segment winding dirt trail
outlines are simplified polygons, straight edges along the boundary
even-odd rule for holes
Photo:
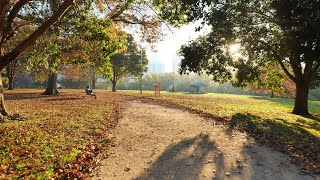
[[[304,179],[302,180],[314,179],[314,177],[300,174],[298,169],[295,165],[291,164],[288,157],[283,154],[258,145],[244,133],[236,132],[230,133],[223,125],[215,125],[208,121],[195,115],[179,110],[143,103],[138,101],[128,102],[126,110],[123,116],[113,134],[115,138],[115,145],[111,148],[112,154],[106,159],[101,162],[101,166],[92,179],[112,180],[147,179],[153,180],[176,179],[186,180],[207,179],[229,179],[236,180],[241,179],[245,180],[254,179],[260,180],[264,179],[277,180],[293,180]]]

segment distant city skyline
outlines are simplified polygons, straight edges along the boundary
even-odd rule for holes
[[[179,29],[176,28],[172,28],[173,33],[169,35],[165,37],[164,36],[164,40],[157,43],[155,52],[153,51],[149,48],[147,48],[147,56],[149,61],[148,66],[148,73],[161,73],[176,72],[178,71],[178,67],[181,60],[182,59],[178,56],[177,52],[184,43],[185,45],[189,41],[194,39],[200,35],[204,33],[205,30],[204,30],[200,32],[195,32],[195,28],[199,26],[201,22],[199,22],[192,24],[183,26]]]

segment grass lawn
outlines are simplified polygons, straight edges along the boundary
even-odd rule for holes
[[[108,135],[108,129],[115,125],[117,121],[119,106],[115,101],[115,97],[104,93],[97,99],[92,96],[87,96],[83,91],[61,90],[61,95],[57,96],[50,96],[40,95],[45,90],[16,90],[5,92],[6,105],[10,113],[19,114],[26,120],[20,121],[11,121],[0,123],[0,179],[46,179],[53,177],[58,179],[65,178],[87,178],[91,170],[96,165],[95,158],[110,141]]]
[[[302,169],[310,170],[320,174],[320,102],[316,101],[309,101],[309,109],[312,114],[310,117],[304,117],[291,114],[293,107],[294,99],[274,98],[255,96],[224,94],[211,94],[194,95],[182,93],[169,93],[165,92],[161,93],[161,97],[154,97],[153,92],[145,91],[143,95],[140,95],[138,91],[120,91],[121,94],[136,96],[143,96],[147,101],[191,111],[197,113],[206,117],[215,119],[229,126],[229,129],[238,129],[247,131],[260,142],[290,155],[293,161],[300,165]]]

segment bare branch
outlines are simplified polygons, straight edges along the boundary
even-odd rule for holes
[[[114,22],[121,22],[129,24],[141,24],[141,22],[140,21],[136,21],[135,23],[135,21],[131,21],[126,19],[113,19]]]
[[[122,14],[126,9],[128,9],[129,6],[131,2],[129,1],[128,1],[123,5],[121,5],[120,9],[114,14],[110,16],[110,20],[111,18],[112,20],[116,18]]]

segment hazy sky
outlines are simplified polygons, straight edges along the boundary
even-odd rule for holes
[[[194,24],[186,25],[182,27],[179,29],[175,28],[171,28],[173,32],[168,32],[168,35],[164,37],[164,40],[157,43],[156,52],[152,52],[149,47],[149,49],[147,52],[149,63],[155,63],[164,64],[165,66],[165,72],[171,72],[172,70],[172,60],[174,59],[178,59],[177,51],[180,49],[181,45],[185,44],[189,41],[196,38],[198,35],[203,34],[204,31],[195,33],[195,27],[199,26],[199,22]]]

